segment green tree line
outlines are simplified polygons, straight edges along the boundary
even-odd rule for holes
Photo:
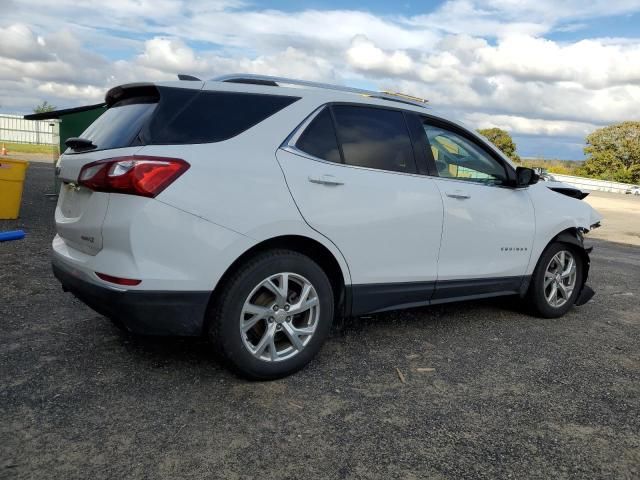
[[[498,128],[477,130],[516,163],[531,167],[542,167],[553,173],[583,176],[600,179],[631,183],[640,183],[640,121],[626,121],[597,129],[588,135],[585,140],[586,145],[584,151],[586,158],[584,162],[575,161],[534,159],[523,160],[518,156],[515,143],[508,132]]]

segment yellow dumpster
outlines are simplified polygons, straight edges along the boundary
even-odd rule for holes
[[[25,161],[4,159],[0,157],[0,219],[18,219],[25,176],[29,163]]]

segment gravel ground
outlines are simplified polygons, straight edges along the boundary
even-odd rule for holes
[[[605,240],[620,242],[633,245],[640,246],[640,196],[627,195],[602,192],[593,192],[585,199],[589,204],[600,212],[605,218],[602,227],[593,231],[592,237]]]
[[[390,479],[445,478],[640,478],[640,248],[595,239],[591,283],[598,293],[592,302],[559,320],[542,320],[520,313],[515,302],[500,300],[433,307],[352,320],[341,333],[333,334],[314,363],[297,375],[275,382],[247,383],[216,364],[205,342],[191,339],[131,337],[60,289],[50,271],[49,256],[54,202],[42,194],[50,188],[50,166],[34,163],[29,171],[21,220],[0,222],[0,230],[23,228],[29,233],[25,240],[0,244],[0,478],[199,478],[379,478]]]

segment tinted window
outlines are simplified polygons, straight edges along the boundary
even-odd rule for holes
[[[347,164],[393,171],[415,173],[416,171],[411,143],[402,112],[398,111],[366,107],[338,105],[333,107],[338,135],[338,139],[341,143],[345,163]]]
[[[299,138],[296,144],[297,148],[309,154],[324,160],[340,163],[341,158],[331,115],[329,110],[326,108],[316,116]]]
[[[140,132],[141,128],[156,107],[156,103],[133,103],[129,100],[124,104],[116,104],[108,109],[89,126],[80,136],[93,142],[99,150],[106,149],[120,148],[130,146],[136,135]]]
[[[433,157],[440,177],[450,178],[490,184],[500,184],[505,183],[507,178],[504,166],[483,149],[470,140],[450,130],[425,124],[424,128],[428,139]]]
[[[194,91],[189,89],[162,89],[160,107],[153,119],[146,138],[148,143],[159,144],[208,143],[227,140],[249,129],[297,100],[297,97],[229,92]]]

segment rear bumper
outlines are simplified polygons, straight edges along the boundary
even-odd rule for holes
[[[55,259],[52,264],[54,275],[61,283],[64,290],[72,293],[80,300],[98,313],[119,320],[130,332],[148,335],[164,335],[197,336],[202,334],[205,313],[211,292],[171,291],[147,291],[111,289],[94,283],[85,277],[83,273]]]

